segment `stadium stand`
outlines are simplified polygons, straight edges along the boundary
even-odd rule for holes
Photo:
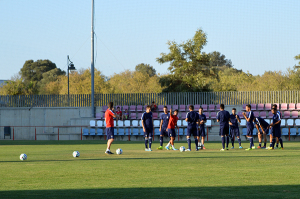
[[[271,103],[267,103],[266,105],[265,103],[265,110],[270,111],[272,106]]]
[[[81,135],[85,136],[89,136],[89,129],[85,128],[83,130],[83,134]]]
[[[172,109],[171,108],[171,105],[167,105],[168,110]],[[173,109],[175,110],[174,106]],[[178,107],[177,106],[177,108],[178,108]]]
[[[212,121],[211,120],[207,120],[206,125],[206,127],[211,127],[212,123]]]
[[[101,115],[103,114],[100,113],[96,113],[96,118],[94,118],[98,120],[101,119]]]
[[[173,110],[178,109],[180,112],[178,105],[173,105]],[[170,110],[169,107],[168,110]],[[170,108],[171,108],[171,107],[170,106]]]
[[[136,110],[136,106],[135,105],[131,105],[130,108],[130,112],[135,112]]]
[[[285,119],[281,119],[281,126],[286,126],[286,120]]]
[[[154,127],[159,127],[160,125],[160,120],[154,120],[153,123]]]
[[[164,105],[158,105],[158,110],[159,112],[163,112]]]
[[[297,119],[298,117],[298,111],[292,111],[292,115],[291,118]]]
[[[215,105],[214,104],[210,104],[208,107],[208,110],[211,111],[215,111]]]
[[[211,114],[210,118],[212,119],[216,119],[217,113],[215,112],[211,112]],[[207,118],[208,118],[208,117],[207,116]]]
[[[126,129],[124,128],[119,128],[118,131],[118,135],[120,136],[124,136],[126,133]]]
[[[283,118],[286,118],[284,119],[289,118],[290,118],[290,111],[284,111],[282,119]]]
[[[131,128],[131,134],[135,136],[138,136],[139,134],[139,129],[137,128]]]
[[[124,105],[123,107],[122,105],[122,110],[125,111],[127,109],[129,112],[128,107],[128,105]]]
[[[102,127],[104,122],[102,120],[98,120],[97,122],[97,126],[100,127]]]
[[[297,103],[296,106],[296,110],[300,110],[300,103]]]
[[[179,136],[183,136],[185,133],[184,132],[184,128],[179,128]]]
[[[253,112],[255,117],[259,117],[259,111],[255,111]]]
[[[246,126],[246,120],[245,119],[241,119],[240,127],[241,126]]]
[[[280,110],[283,111],[287,110],[288,109],[287,104],[288,103],[282,103],[280,106]]]
[[[90,136],[95,136],[96,134],[96,132],[94,128],[91,128],[90,131]]]
[[[159,128],[155,128],[154,131],[154,135],[160,135],[160,133]]]
[[[139,120],[132,120],[132,126],[141,126],[139,125]],[[129,126],[130,126],[130,123],[129,123]],[[125,125],[126,127],[127,125]],[[129,121],[130,122],[130,121]]]
[[[266,114],[266,113],[267,112],[264,111],[260,112],[260,117],[264,119],[267,117]]]
[[[287,128],[282,128],[282,135],[287,136],[289,135],[289,129]]]
[[[247,134],[247,128],[243,128],[242,131],[242,135],[246,136]]]
[[[300,119],[296,119],[295,122],[295,126],[300,126]]]
[[[246,105],[248,104],[243,104],[242,106],[242,110],[245,111],[246,109]]]
[[[296,107],[295,103],[289,103],[288,108],[288,110],[292,111],[296,109]]]
[[[137,119],[141,119],[141,118],[143,114],[144,113],[138,113],[137,118]]]
[[[290,135],[292,136],[296,136],[297,132],[296,128],[290,128]]]
[[[199,110],[201,106],[198,104],[194,106],[195,111],[198,111]]]
[[[216,111],[219,111],[220,109],[220,104],[217,104],[216,107]]]
[[[156,112],[151,113],[153,114],[153,117],[152,115],[153,119],[158,119],[158,113]]]
[[[202,104],[202,106],[201,106],[203,109],[203,111],[208,111],[208,105],[206,104]]]
[[[183,111],[182,112],[186,111],[186,107],[185,109],[186,106],[184,105],[180,105],[179,107],[179,111]],[[175,111],[175,108],[174,109]]]
[[[120,127],[124,127],[124,122],[121,120],[118,121],[118,126]]]
[[[243,119],[244,118],[243,113],[241,110],[239,113],[238,111],[238,117],[239,115],[240,119]]]
[[[294,126],[294,120],[292,119],[287,119],[286,123],[288,127],[289,126]]]
[[[90,127],[95,127],[96,125],[96,121],[94,120],[90,120]]]
[[[268,117],[268,118],[272,118],[273,117],[273,113],[270,111],[269,110]]]
[[[105,112],[108,108],[108,106],[102,106],[102,112]]]
[[[136,113],[130,113],[130,118],[133,119],[137,119],[137,117]]]
[[[209,112],[203,112],[203,114],[207,117],[205,118],[209,118]]]
[[[138,112],[142,112],[143,110],[143,106],[141,105],[137,105],[137,110]]]
[[[97,134],[98,136],[102,136],[103,134],[104,129],[102,128],[98,128],[97,130]]]
[[[257,109],[256,105],[257,104],[251,104],[251,109],[252,111],[256,111],[257,110],[256,107]]]
[[[259,111],[263,111],[264,110],[264,106],[266,105],[263,104],[258,104],[257,107],[258,112]]]

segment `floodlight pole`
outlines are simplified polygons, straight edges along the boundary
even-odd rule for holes
[[[91,37],[91,117],[95,118],[94,98],[94,0],[92,0],[92,16]]]
[[[68,68],[67,68],[68,82],[68,101],[69,103],[69,54],[67,57],[67,66]]]

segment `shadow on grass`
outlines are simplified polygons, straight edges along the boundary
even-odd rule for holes
[[[217,187],[183,187],[143,188],[116,188],[94,189],[77,189],[47,190],[27,190],[5,191],[0,191],[0,197],[3,198],[63,198],[112,198],[161,198],[217,198],[231,198],[246,198],[244,199],[262,198],[266,199],[270,198],[274,199],[287,198],[299,198],[299,185],[277,185],[273,186],[267,185],[260,185],[258,186],[231,186],[223,187],[225,186]]]

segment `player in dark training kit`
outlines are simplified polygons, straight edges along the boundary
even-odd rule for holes
[[[167,106],[166,107],[165,105],[163,110],[164,112],[161,116],[161,120],[160,127],[159,132],[160,130],[160,147],[159,147],[156,149],[162,150],[163,148],[163,142],[164,136],[168,136],[168,132],[167,129],[170,117],[170,114],[168,112]]]
[[[254,123],[258,132],[259,146],[257,148],[266,148],[267,137],[266,139],[266,137],[269,132],[269,123],[266,122],[263,118],[259,117],[257,117],[256,119],[255,117]],[[264,138],[264,145],[265,146],[261,147],[262,137]]]
[[[230,115],[228,111],[224,110],[225,107],[224,104],[221,104],[220,106],[220,110],[217,115],[217,122],[220,122],[220,130],[219,135],[221,136],[222,142],[222,149],[219,151],[224,151],[225,149],[225,137],[226,139],[226,148],[228,151],[229,137],[229,127]]]
[[[199,128],[197,132],[197,138],[199,143],[200,141],[200,135],[201,137],[201,142],[203,149],[207,149],[204,146],[204,142],[206,134],[205,131],[205,126],[206,120],[207,122],[206,116],[207,115],[203,114],[203,109],[201,106],[199,109],[199,117],[200,123],[198,125]]]
[[[272,129],[273,135],[272,143],[272,147],[267,148],[270,149],[274,149],[274,144],[275,146],[276,139],[278,139],[281,145],[281,148],[279,149],[283,149],[283,143],[281,137],[281,119],[280,115],[275,108],[272,108],[273,117],[272,119],[272,123],[270,125],[270,129]]]
[[[230,116],[230,123],[229,121],[230,129],[230,135],[232,144],[232,148],[230,149],[234,149],[234,141],[235,137],[237,137],[239,145],[239,148],[242,149],[240,135],[238,122],[239,123],[241,122],[240,117],[236,114],[236,110],[234,107],[232,110],[232,114]]]
[[[255,118],[254,115],[253,111],[251,111],[251,106],[249,103],[247,106],[246,104],[246,109],[247,113],[243,112],[243,115],[247,122],[246,121],[247,131],[247,138],[248,138],[250,142],[250,146],[248,149],[244,149],[248,151],[249,150],[255,149],[255,147],[253,141],[253,135],[254,125],[253,123]]]
[[[187,131],[187,135],[188,149],[185,151],[191,151],[191,141],[190,137],[193,135],[195,139],[196,151],[198,151],[198,147],[197,130],[197,122],[200,123],[199,116],[199,114],[198,113],[194,111],[194,107],[195,106],[191,105],[189,107],[189,111],[191,111],[187,113],[185,121],[188,122]]]
[[[151,110],[151,106],[148,105],[146,108],[146,112],[143,113],[141,120],[142,120],[142,124],[145,140],[145,151],[152,151],[151,148],[152,143],[153,129],[153,119]],[[148,146],[148,140],[149,142],[149,149]]]

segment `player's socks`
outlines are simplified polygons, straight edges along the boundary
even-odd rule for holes
[[[238,140],[239,146],[241,146],[241,139],[239,137]]]
[[[148,139],[145,139],[145,147],[147,150],[148,146]]]
[[[197,148],[198,150],[198,139],[195,139],[196,150]]]
[[[251,137],[249,137],[250,144],[250,148],[252,148],[253,144],[253,138]]]
[[[283,148],[283,142],[281,138],[279,138],[279,143],[280,141],[281,148]]]
[[[191,149],[191,139],[189,137],[187,141],[188,143],[188,149]]]
[[[276,147],[278,148],[278,143],[276,143]]]
[[[272,141],[272,148],[274,148],[276,140],[276,138],[273,138]]]
[[[170,145],[170,141],[167,145],[168,148]]]
[[[222,149],[226,148],[225,147],[225,137],[222,137]]]
[[[270,142],[270,147],[272,147],[272,142]]]
[[[259,142],[259,147],[261,147],[261,142]]]
[[[160,136],[160,146],[163,146],[163,136]]]
[[[234,146],[234,138],[231,138],[232,146],[233,148]]]
[[[152,141],[152,137],[150,137],[149,140],[149,149],[151,149]]]
[[[264,142],[264,147],[266,147],[266,142]]]
[[[225,136],[226,138],[226,147],[228,150],[229,140],[229,136]]]

